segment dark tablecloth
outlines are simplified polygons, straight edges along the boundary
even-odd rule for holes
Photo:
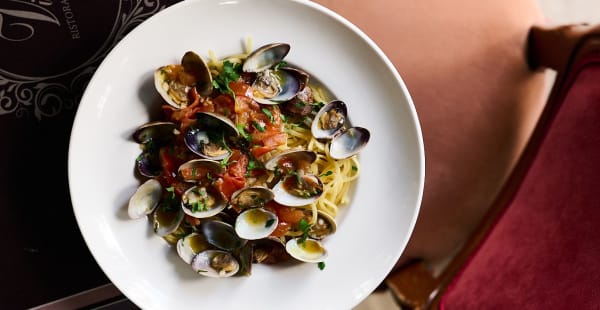
[[[110,283],[92,257],[81,236],[71,206],[67,176],[68,149],[70,132],[79,101],[89,80],[110,49],[132,29],[149,17],[178,0],[1,0],[0,5],[0,111],[0,209],[0,234],[3,240],[0,258],[0,271],[3,283],[0,293],[0,308],[5,309],[32,307],[104,284]],[[90,162],[90,174],[95,170]]]

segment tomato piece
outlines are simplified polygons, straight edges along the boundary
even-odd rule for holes
[[[280,237],[285,236],[287,232],[289,232],[291,226],[289,223],[281,221],[279,221],[277,226],[275,230],[272,232],[270,236]]]
[[[253,157],[258,158],[263,155],[275,149],[277,147],[265,146],[256,146],[251,150]]]
[[[213,99],[214,109],[215,112],[224,115],[228,117],[234,113],[235,109],[235,103],[233,99],[230,95],[222,94]]]
[[[299,223],[302,218],[305,218],[304,212],[295,208],[283,206],[281,206],[278,210],[278,211],[277,215],[280,220],[291,224],[293,227],[297,227]]]
[[[176,156],[175,147],[164,147],[159,150],[159,156],[162,168],[163,168],[162,176],[166,179],[169,184],[175,182],[176,173],[179,166],[179,161]]]
[[[248,155],[244,154],[237,150],[236,150],[229,159],[227,173],[234,177],[245,177],[247,171],[247,167],[249,160]]]
[[[229,200],[234,192],[244,187],[245,187],[245,177],[236,177],[226,174],[214,184],[220,192]]]
[[[240,96],[251,97],[252,91],[251,86],[248,84],[242,81],[236,81],[234,82],[229,82],[229,88],[233,91],[236,96]]]

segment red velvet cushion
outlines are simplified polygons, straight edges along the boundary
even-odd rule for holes
[[[524,180],[509,207],[499,220],[490,234],[442,298],[441,307],[446,310],[463,309],[598,309],[600,305],[600,55],[596,55],[595,59],[589,58],[571,78],[573,84],[566,91],[564,100],[556,115]]]

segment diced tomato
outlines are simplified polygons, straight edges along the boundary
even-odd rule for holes
[[[253,157],[258,158],[263,155],[275,149],[277,147],[265,146],[256,146],[251,150]]]
[[[233,91],[236,96],[240,96],[251,97],[252,95],[252,90],[251,86],[246,83],[242,81],[237,81],[235,82],[230,82],[229,84],[229,88]]]
[[[297,228],[301,219],[305,217],[303,211],[296,208],[293,208],[281,205],[273,201],[269,201],[265,206],[265,209],[275,213],[278,217],[279,220],[278,225],[274,232],[270,235],[279,237],[284,236],[287,232],[293,228]]]
[[[176,156],[175,147],[164,147],[159,150],[159,156],[162,168],[163,168],[162,176],[164,177],[169,184],[173,183],[175,180],[177,170],[179,166],[179,161]]]
[[[287,207],[285,206],[281,206],[278,210],[277,214],[280,221],[283,221],[291,224],[293,228],[294,227],[297,227],[301,219],[305,217],[305,216],[303,211],[296,208]]]
[[[229,200],[234,192],[244,187],[245,187],[245,177],[236,177],[232,176],[227,173],[221,178],[215,182],[215,185],[220,192]]]
[[[291,227],[289,223],[283,221],[279,221],[277,226],[275,230],[271,233],[271,236],[280,237],[285,236],[288,231],[289,231]]]
[[[193,217],[189,215],[185,214],[185,221],[192,226],[196,226],[200,225],[201,221],[200,219]]]
[[[233,114],[235,110],[235,103],[233,99],[230,95],[223,94],[218,96],[213,99],[214,106],[214,110],[215,112],[229,117],[229,116]]]
[[[242,154],[240,151],[236,150],[229,159],[227,173],[234,177],[244,177],[246,173],[249,160],[248,156],[246,154]]]

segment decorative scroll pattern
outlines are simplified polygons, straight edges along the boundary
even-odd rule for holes
[[[73,70],[52,76],[34,77],[25,76],[11,73],[0,68],[0,116],[13,114],[17,117],[29,117],[32,113],[38,121],[59,115],[62,111],[71,109],[78,104],[84,89],[99,64],[110,50],[132,29],[148,18],[167,6],[160,4],[160,0],[125,0],[119,2],[118,14],[110,34],[96,54]],[[33,35],[35,29],[25,21],[11,24],[31,29]],[[1,30],[2,14],[11,13],[14,18],[15,11],[0,10],[0,30]],[[32,16],[30,11],[29,15],[20,14],[24,18]]]

